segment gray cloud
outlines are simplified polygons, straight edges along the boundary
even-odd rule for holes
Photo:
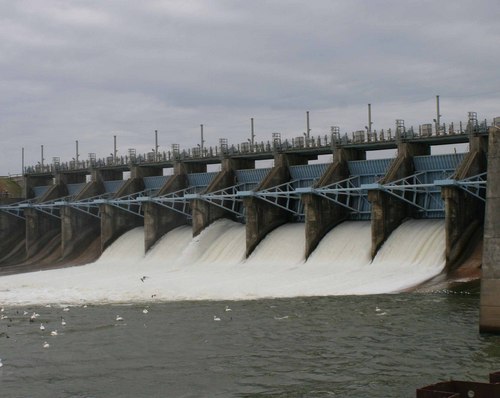
[[[343,131],[358,130],[366,124],[366,103],[372,103],[376,129],[392,127],[395,119],[402,118],[409,125],[431,121],[434,116],[434,95],[441,94],[443,122],[465,120],[468,111],[477,111],[480,117],[500,116],[500,77],[498,73],[500,28],[494,16],[500,14],[500,3],[495,0],[465,1],[342,1],[320,0],[313,2],[275,0],[237,1],[92,1],[0,1],[0,131],[4,155],[0,160],[0,174],[20,172],[20,147],[26,147],[26,163],[36,163],[39,159],[40,145],[44,143],[47,160],[54,156],[69,159],[74,156],[74,140],[79,139],[82,157],[91,151],[105,157],[112,149],[113,134],[117,134],[120,152],[125,153],[128,148],[150,151],[155,128],[160,131],[160,143],[165,150],[174,142],[186,147],[194,147],[199,139],[199,124],[204,123],[208,145],[216,145],[220,136],[236,143],[245,141],[249,134],[249,118],[255,117],[258,139],[267,139],[277,130],[287,137],[299,136],[305,128],[305,111],[310,109],[313,133],[326,133],[331,125],[340,125]]]

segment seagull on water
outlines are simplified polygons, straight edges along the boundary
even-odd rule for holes
[[[63,310],[64,312],[68,312],[70,310],[69,307],[64,307]]]
[[[58,335],[58,331],[56,330],[54,330],[50,332],[51,336],[57,336]]]
[[[3,365],[1,357],[0,360],[0,367],[4,366]]]
[[[124,319],[119,315],[116,316],[116,321],[123,321]]]
[[[148,312],[149,311],[145,308],[145,310],[144,308],[142,312],[144,313],[142,314],[147,314]]]
[[[221,318],[220,318],[215,315],[214,314],[213,320],[216,321],[221,321]]]
[[[49,348],[50,346],[50,345],[46,340],[43,344],[43,348]]]
[[[62,326],[66,326],[66,322],[62,316],[61,318],[61,324]]]
[[[45,327],[42,322],[40,325],[40,330],[43,331],[45,330]]]
[[[232,311],[231,307],[230,309],[229,306],[226,305],[225,310],[226,312],[231,311]]]

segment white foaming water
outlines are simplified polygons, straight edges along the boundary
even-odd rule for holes
[[[127,232],[108,248],[98,261],[85,266],[0,277],[0,303],[5,304],[77,303],[89,302],[102,303],[159,300],[200,299],[249,299],[271,297],[388,293],[414,286],[440,273],[444,266],[444,222],[440,220],[412,220],[405,223],[394,232],[381,249],[372,263],[370,259],[371,234],[369,222],[345,222],[328,233],[308,260],[304,261],[305,232],[303,224],[286,224],[271,232],[259,245],[249,259],[245,260],[245,226],[228,220],[218,220],[193,239],[190,227],[180,227],[165,236],[144,256],[144,232],[142,227]]]

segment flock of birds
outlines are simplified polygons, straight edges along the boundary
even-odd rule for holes
[[[40,317],[40,314],[36,312],[30,313],[24,310],[22,316],[28,317],[29,323],[33,323],[38,322],[38,318]],[[4,307],[0,307],[0,320],[7,320],[12,323],[12,318],[8,315]],[[67,322],[65,318],[61,314],[60,319],[60,324],[63,329],[67,326]],[[58,329],[52,329],[49,334],[50,336],[55,337],[59,335]],[[45,333],[46,329],[46,325],[42,322],[40,322],[39,327],[40,332]],[[50,343],[45,340],[42,345],[43,349],[48,349],[50,347]],[[120,315],[116,315],[115,320],[117,322],[123,322],[124,318]],[[214,321],[218,322],[222,320],[221,316],[214,315],[213,318]],[[226,305],[224,311],[225,312],[229,312],[233,310],[230,307]],[[0,336],[2,337],[11,338],[7,333],[2,333]],[[62,311],[66,312],[70,311],[70,307],[63,307]],[[143,314],[148,314],[149,310],[145,307],[142,311]],[[140,278],[142,282],[149,277],[145,276]],[[0,357],[0,368],[3,367],[3,363]],[[20,315],[19,310],[16,310],[16,315]],[[82,307],[87,309],[87,304]],[[6,325],[10,328],[10,323]],[[45,307],[51,307],[50,304]],[[229,318],[232,320],[232,317]]]

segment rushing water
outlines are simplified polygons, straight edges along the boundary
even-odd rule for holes
[[[0,397],[384,397],[413,397],[417,387],[448,379],[485,380],[490,371],[500,370],[500,338],[478,334],[478,296],[472,292],[419,294],[415,293],[379,294],[400,291],[420,283],[440,273],[444,265],[444,226],[441,220],[407,221],[395,231],[372,262],[370,256],[370,224],[366,222],[345,222],[328,233],[306,262],[304,258],[304,227],[300,224],[285,225],[270,233],[249,258],[245,260],[245,231],[242,225],[225,220],[214,223],[194,239],[188,227],[178,228],[165,236],[145,256],[143,228],[131,230],[110,246],[97,262],[85,266],[0,277],[0,358]],[[40,315],[30,323],[33,312]]]
[[[6,318],[0,321],[0,355],[4,364],[0,369],[0,396],[5,397],[334,397],[415,397],[415,388],[450,378],[466,380],[485,380],[488,372],[500,369],[500,337],[478,335],[478,295],[438,293],[279,299],[244,301],[196,301],[71,307],[65,312],[62,307],[6,307],[3,313]],[[29,317],[34,311],[41,315],[31,324]],[[58,336],[49,335],[54,328],[58,330]],[[116,315],[122,316],[124,321],[115,321]],[[45,324],[45,331],[39,330],[40,323]],[[220,317],[221,321],[214,321],[214,315]],[[67,323],[61,326],[61,316]],[[45,341],[51,346],[42,348]]]

